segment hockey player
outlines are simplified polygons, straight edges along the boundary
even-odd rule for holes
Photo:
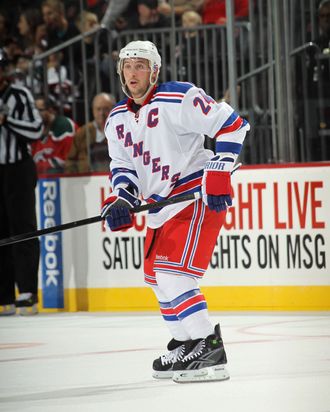
[[[207,268],[228,207],[232,204],[231,193],[231,174],[249,126],[227,103],[217,103],[201,89],[189,83],[171,82],[156,85],[161,65],[161,58],[155,45],[148,41],[134,41],[127,44],[119,53],[118,72],[123,90],[127,97],[116,105],[109,115],[105,128],[111,160],[112,193],[104,202],[101,214],[106,220],[112,232],[132,227],[132,214],[129,209],[139,205],[141,196],[146,202],[153,202],[180,195],[202,191],[202,199],[185,202],[150,211],[147,218],[144,270],[146,283],[152,287],[159,302],[160,310],[172,336],[167,352],[153,362],[153,377],[158,378],[172,378],[176,382],[215,380],[229,379],[229,375],[225,368],[227,361],[219,325],[213,326],[210,321],[205,298],[198,285]],[[204,134],[216,138],[216,154],[204,148]]]

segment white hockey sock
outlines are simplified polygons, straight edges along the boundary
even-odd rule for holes
[[[169,330],[171,335],[175,340],[180,341],[185,341],[190,339],[190,337],[185,330],[185,329],[181,322],[177,317],[170,303],[165,296],[160,290],[158,286],[154,285],[152,288],[158,300],[160,308],[160,311],[165,321],[165,323]]]
[[[156,278],[159,290],[167,299],[167,302],[170,302],[173,310],[180,322],[187,335],[192,339],[203,338],[213,333],[214,329],[210,321],[206,302],[203,294],[201,293],[196,279],[180,275],[170,275],[156,272]]]
[[[209,318],[209,314],[207,309],[203,309],[196,312],[188,316],[181,320],[181,321],[186,331],[190,334],[191,339],[195,339],[204,338],[214,333],[214,328]]]

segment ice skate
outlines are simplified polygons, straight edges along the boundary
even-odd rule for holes
[[[0,316],[8,316],[16,314],[16,309],[15,304],[7,304],[5,305],[0,305]]]
[[[172,368],[174,363],[178,361],[183,359],[192,349],[196,341],[189,340],[187,341],[179,341],[172,339],[167,346],[168,352],[153,361],[153,372],[152,376],[157,379],[168,379],[172,378],[173,374]]]
[[[173,381],[177,383],[195,382],[216,381],[226,380],[229,379],[229,374],[225,368],[227,360],[221,336],[219,323],[215,328],[214,334],[210,335],[204,339],[200,339],[191,352],[186,355],[183,359],[174,363],[173,368]]]
[[[37,295],[30,293],[21,293],[15,302],[16,307],[19,314],[25,316],[34,315],[38,313],[38,309],[37,305],[38,301]]]

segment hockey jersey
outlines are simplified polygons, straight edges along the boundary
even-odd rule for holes
[[[76,129],[76,125],[70,118],[60,115],[55,117],[47,136],[31,145],[32,155],[37,167],[38,173],[48,173],[63,172],[64,168],[64,165],[72,144]]]
[[[116,187],[127,184],[134,186],[137,191],[148,202],[160,201],[173,196],[195,192],[200,190],[204,166],[207,160],[214,156],[213,152],[204,148],[204,135],[217,138],[217,151],[234,153],[239,154],[246,132],[249,127],[248,123],[237,115],[229,105],[223,102],[217,103],[201,89],[189,83],[175,82],[169,82],[158,85],[149,96],[147,100],[136,114],[131,108],[132,100],[127,98],[117,104],[110,113],[105,126],[105,133],[108,140],[109,152],[111,158],[112,186]],[[168,206],[161,209],[151,210],[148,215],[147,223],[150,228],[158,228],[165,222],[176,214],[191,202],[185,202]]]

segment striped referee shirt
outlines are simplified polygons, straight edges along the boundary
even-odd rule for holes
[[[24,87],[16,85],[9,85],[4,91],[0,92],[1,105],[0,106],[0,112],[7,114],[5,124],[0,125],[0,165],[13,164],[27,158],[30,154],[30,149],[29,144],[41,138],[42,134],[42,120],[38,111],[35,106],[33,97],[29,90]]]

